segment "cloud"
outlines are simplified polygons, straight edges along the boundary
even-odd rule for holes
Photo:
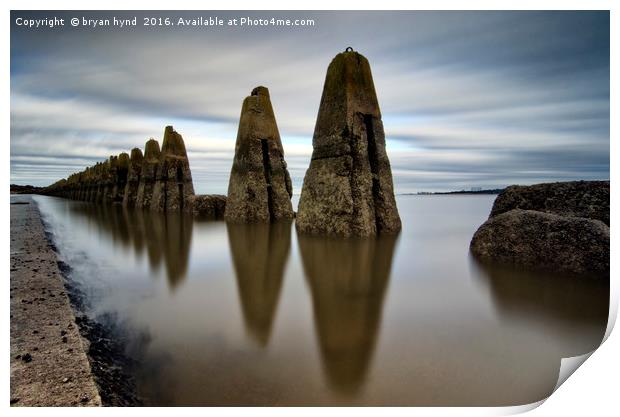
[[[224,18],[242,15],[315,18],[316,26],[308,28],[194,29],[170,29],[29,31],[11,26],[11,182],[45,185],[106,157],[142,145],[150,137],[161,138],[164,125],[173,124],[186,141],[198,192],[226,192],[242,99],[257,85],[269,86],[295,189],[298,193],[312,152],[311,141],[327,65],[335,54],[350,45],[370,59],[381,108],[397,192],[443,190],[567,179],[609,178],[609,14],[605,12],[213,12]],[[189,16],[195,12],[158,12]]]

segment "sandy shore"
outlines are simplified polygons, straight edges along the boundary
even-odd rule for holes
[[[10,287],[10,323],[11,377],[10,381],[11,405],[16,406],[101,406],[101,401],[86,353],[86,342],[80,335],[58,266],[57,259],[46,238],[38,209],[30,196],[20,196],[11,198],[10,215],[11,258]]]

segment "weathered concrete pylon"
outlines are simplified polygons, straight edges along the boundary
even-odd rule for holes
[[[110,195],[111,196],[114,185],[116,174],[118,157],[113,155],[112,154],[106,162],[102,183],[101,196],[100,202],[107,203],[111,201]]]
[[[265,222],[294,218],[291,201],[292,187],[290,178],[284,158],[284,153],[268,89],[264,87],[258,87],[244,100],[240,117],[233,164],[230,175],[225,215],[226,221],[242,223]]]
[[[194,195],[193,183],[185,146],[182,136],[174,130],[172,126],[166,126],[163,141],[159,166],[158,166],[151,204],[151,209],[160,211],[177,210],[183,209],[190,197]]]
[[[96,203],[121,203],[126,206],[151,209],[157,211],[176,211],[188,213],[197,218],[204,219],[223,219],[226,205],[226,195],[195,195],[185,145],[181,136],[171,126],[167,126],[164,133],[163,147],[161,152],[158,142],[152,138],[146,143],[144,156],[139,148],[133,148],[130,155],[124,152],[117,156],[113,155],[105,160],[56,182],[42,189],[40,193]]]
[[[313,138],[313,153],[310,166],[305,175],[296,222],[297,229],[300,233],[342,236],[370,236],[382,233],[396,233],[402,228],[394,196],[391,169],[386,151],[383,124],[369,63],[363,55],[348,49],[333,59],[328,68]]]
[[[95,165],[92,179],[90,183],[90,192],[88,198],[88,202],[98,202],[99,193],[101,185],[103,169],[104,169],[104,162],[97,162]]]
[[[87,197],[88,189],[90,181],[91,181],[92,169],[91,167],[87,167],[82,173],[82,179],[81,181],[77,199],[83,201],[85,201]]]
[[[161,154],[159,144],[156,140],[151,138],[146,142],[144,155],[141,172],[141,176],[136,199],[136,207],[143,208],[150,208],[157,171]]]
[[[100,167],[100,162],[98,162],[91,168],[87,184],[87,190],[86,194],[85,201],[91,202],[94,201],[97,187],[98,175]]]
[[[113,185],[112,192],[110,198],[110,202],[122,202],[127,181],[129,165],[129,156],[126,152],[122,152],[124,153],[119,154],[117,158],[116,170],[114,174],[113,181]]]
[[[133,148],[131,152],[127,177],[127,181],[124,192],[123,199],[123,206],[134,207],[136,204],[141,175],[143,162],[143,155],[141,149],[137,148]]]

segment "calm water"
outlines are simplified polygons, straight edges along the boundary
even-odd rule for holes
[[[488,216],[494,196],[401,196],[397,198],[404,229],[397,238],[342,241],[298,236],[293,225],[228,225],[223,222],[200,222],[181,215],[161,215],[35,195],[43,216],[50,225],[63,260],[73,266],[73,276],[89,294],[94,315],[113,321],[130,334],[129,352],[141,361],[137,375],[140,394],[148,405],[513,405],[533,402],[548,396],[556,385],[561,358],[583,354],[599,346],[607,323],[608,285],[483,269],[469,259],[468,244],[475,230]]]

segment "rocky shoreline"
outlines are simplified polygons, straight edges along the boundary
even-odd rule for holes
[[[143,405],[137,394],[135,379],[131,374],[136,365],[135,361],[125,354],[125,347],[124,338],[121,330],[102,323],[90,317],[87,313],[87,305],[88,301],[86,295],[80,288],[79,284],[71,278],[71,267],[62,261],[58,261],[59,268],[64,278],[68,296],[75,314],[75,321],[82,337],[89,342],[86,353],[91,366],[91,370],[99,392],[103,406],[138,406]],[[53,237],[46,232],[51,242]]]
[[[27,406],[126,406],[141,405],[130,371],[136,362],[126,356],[121,331],[100,323],[87,315],[87,300],[84,293],[72,278],[70,266],[58,259],[53,237],[41,216],[34,200],[29,195],[11,201],[11,404]],[[46,260],[40,267],[28,267],[32,259],[37,261]],[[56,301],[46,303],[48,297],[39,297],[39,290]],[[58,341],[46,334],[58,330]],[[36,363],[40,353],[46,355],[40,363]],[[26,314],[33,308],[38,310],[37,314]],[[20,312],[20,302],[28,305]],[[67,329],[62,330],[54,329],[60,326]]]

